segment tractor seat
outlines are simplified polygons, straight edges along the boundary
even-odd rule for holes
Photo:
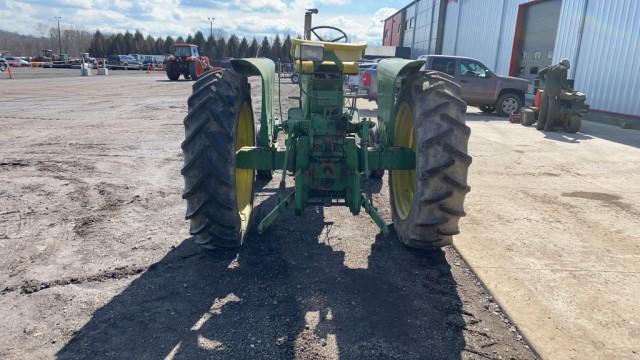
[[[346,43],[326,42],[297,39],[292,39],[291,56],[295,57],[297,47],[306,44],[322,44],[325,52],[332,52],[343,64],[343,73],[350,75],[359,73],[359,68],[357,61],[363,57],[363,54],[367,46],[366,43]],[[296,63],[296,70],[300,72],[313,72],[313,61],[303,61],[301,65],[299,59]],[[323,61],[322,65],[335,65],[335,61]]]

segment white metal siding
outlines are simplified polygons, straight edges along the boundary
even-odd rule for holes
[[[479,60],[499,74],[507,74],[510,64],[517,16],[518,6],[528,0],[458,0],[460,1],[448,1],[445,19],[443,54],[447,54],[472,57]]]
[[[580,50],[576,59],[577,39],[574,46],[566,45],[556,51],[559,60],[562,55],[574,60],[575,72],[575,88],[585,92],[589,103],[594,109],[640,116],[640,2],[636,0],[621,0],[611,1],[589,0],[586,15]],[[563,36],[568,39],[577,38],[578,27],[572,28],[571,23],[576,16],[568,16]],[[571,12],[583,12],[580,3],[584,0],[564,0],[576,7]],[[579,26],[581,15],[577,15],[578,21],[573,23]]]
[[[491,64],[490,67],[495,67],[494,70],[496,73],[505,75],[509,73],[509,69],[512,55],[513,44],[515,35],[515,31],[519,5],[529,1],[527,0],[506,0],[505,3],[502,14],[502,29],[499,49],[495,64]]]
[[[412,56],[417,57],[421,55],[431,54],[435,53],[437,38],[438,18],[439,12],[440,0],[422,0],[416,3],[416,25],[413,46]]]
[[[408,47],[412,47],[414,40],[414,34],[416,26],[416,3],[415,5],[408,6],[405,11],[405,16],[406,30],[404,30],[403,41],[403,46]]]
[[[494,66],[497,49],[497,45],[500,27],[503,0],[468,0],[460,2],[459,11],[460,11],[458,29],[454,49],[456,55],[472,57],[479,60],[491,68]]]
[[[584,4],[585,0],[564,0],[562,4],[556,39],[553,59],[553,63],[556,64],[565,58],[569,59],[572,63],[575,62],[575,58],[579,35],[578,33],[583,16]],[[573,74],[573,68],[570,74]]]
[[[442,50],[443,54],[455,55],[454,51],[455,41],[457,35],[458,21],[458,12],[459,6],[457,1],[448,1],[445,15],[445,19],[443,39],[443,46]]]

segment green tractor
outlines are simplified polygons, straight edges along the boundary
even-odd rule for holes
[[[395,232],[400,241],[410,247],[425,250],[435,249],[451,243],[458,230],[459,218],[465,215],[462,204],[468,190],[467,171],[472,159],[466,152],[470,131],[464,121],[466,103],[459,98],[460,88],[444,73],[419,71],[424,62],[401,59],[381,60],[377,66],[379,87],[377,120],[360,117],[354,98],[345,98],[345,76],[358,73],[358,61],[363,55],[366,44],[348,44],[346,34],[338,29],[342,35],[334,41],[293,39],[291,54],[295,60],[296,72],[300,74],[299,106],[288,110],[286,119],[275,119],[272,112],[275,65],[271,60],[262,58],[238,59],[232,61],[232,69],[205,73],[193,86],[193,92],[188,101],[189,112],[184,121],[186,137],[183,143],[185,190],[183,196],[187,201],[186,219],[190,220],[190,232],[196,242],[206,248],[234,248],[242,245],[253,223],[254,179],[270,179],[274,171],[281,170],[276,206],[256,225],[260,235],[289,207],[300,216],[307,205],[345,205],[356,216],[363,208],[385,235],[390,231],[387,223],[376,211],[367,184],[369,175],[388,170],[390,197]],[[248,76],[260,76],[262,83],[260,125],[255,129]],[[295,187],[286,189],[285,178],[293,175]],[[278,145],[277,135],[282,132],[287,135],[284,145]],[[310,30],[325,30],[329,27],[315,27]]]

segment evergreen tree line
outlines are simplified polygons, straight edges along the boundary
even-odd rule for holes
[[[101,58],[118,54],[138,54],[153,55],[170,54],[175,43],[186,43],[198,45],[200,55],[205,55],[214,60],[222,60],[230,57],[234,58],[251,57],[266,57],[275,61],[279,59],[283,62],[291,62],[290,50],[291,46],[291,39],[288,34],[283,42],[277,34],[272,42],[265,36],[260,43],[255,37],[250,40],[232,35],[227,38],[223,36],[218,37],[212,36],[205,37],[202,32],[198,31],[193,35],[189,35],[186,39],[181,36],[175,39],[171,36],[154,38],[151,34],[145,37],[140,31],[112,34],[104,34],[97,29],[92,38],[88,50],[91,56]]]

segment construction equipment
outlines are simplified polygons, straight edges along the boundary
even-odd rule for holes
[[[549,120],[546,122],[539,121],[540,114],[542,111],[542,104],[541,100],[544,90],[538,90],[533,107],[529,108],[523,114],[521,123],[525,126],[531,126],[535,123],[538,130],[552,131],[558,127],[562,127],[566,133],[575,133],[581,130],[581,120],[589,110],[589,106],[586,102],[586,97],[584,93],[575,91],[564,91],[559,95],[560,105],[558,111],[549,114]]]
[[[174,44],[173,53],[167,58],[165,66],[166,73],[169,79],[173,81],[178,80],[181,74],[186,80],[198,80],[205,72],[211,68],[210,62],[208,57],[199,55],[197,45],[189,44]]]
[[[289,109],[285,119],[276,119],[272,113],[275,64],[267,58],[232,59],[232,70],[206,72],[193,86],[193,92],[188,101],[189,112],[184,121],[186,137],[183,143],[184,165],[181,172],[185,180],[186,218],[191,221],[190,232],[196,242],[206,248],[233,248],[241,245],[252,227],[255,179],[270,179],[273,171],[280,171],[277,205],[256,226],[260,235],[289,207],[301,216],[306,206],[347,206],[355,216],[363,209],[386,235],[389,227],[372,202],[369,176],[372,172],[388,170],[394,229],[399,240],[410,247],[425,250],[438,248],[451,243],[453,235],[458,234],[458,220],[464,215],[463,202],[469,187],[466,180],[471,158],[466,152],[470,131],[464,121],[466,103],[460,99],[460,89],[449,76],[435,71],[420,72],[424,62],[393,58],[378,63],[378,119],[360,118],[355,98],[345,98],[345,77],[359,72],[357,60],[363,56],[366,44],[347,44],[347,35],[337,28],[340,35],[330,42],[317,35],[319,41],[293,39],[291,53],[295,60],[296,72],[300,74],[298,107]],[[260,125],[255,130],[249,76],[261,76]],[[296,187],[286,188],[286,179],[292,173]],[[335,28],[315,27],[309,30],[313,34]],[[286,136],[284,143],[278,143],[278,135],[282,131]],[[371,129],[376,129],[374,139],[370,138]]]

